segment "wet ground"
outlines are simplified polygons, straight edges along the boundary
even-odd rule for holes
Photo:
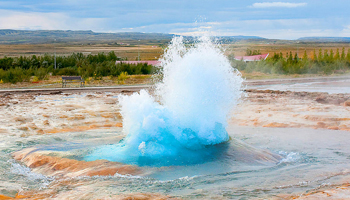
[[[347,144],[350,138],[350,94],[346,92],[348,81],[335,81],[304,83],[300,90],[291,90],[295,86],[258,86],[248,88],[240,103],[232,114],[227,131],[232,139],[223,146],[219,147],[222,156],[208,162],[190,166],[154,167],[141,167],[106,161],[85,162],[81,158],[96,146],[116,143],[124,137],[122,130],[122,119],[119,111],[118,96],[122,91],[100,92],[88,91],[83,92],[47,94],[27,93],[0,93],[0,133],[3,137],[0,141],[0,199],[7,197],[42,199],[52,198],[57,199],[166,199],[170,198],[189,199],[258,199],[273,198],[277,199],[306,198],[340,198],[349,197],[350,151]],[[331,87],[317,87],[323,90],[301,91],[316,85],[323,84]],[[340,86],[344,88],[341,93],[336,92]],[[124,94],[131,93],[125,90]]]
[[[247,81],[248,85],[247,89],[271,90],[287,91],[304,92],[325,92],[331,94],[346,93],[350,93],[350,78],[346,76],[341,77],[331,78],[317,78],[299,79],[299,82],[292,79],[290,81],[284,80],[277,81],[277,80],[265,82],[265,84],[259,84],[258,85],[259,81],[254,81],[248,82]],[[264,83],[263,81],[259,83]]]

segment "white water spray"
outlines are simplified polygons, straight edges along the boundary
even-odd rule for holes
[[[239,72],[232,68],[228,60],[223,54],[218,45],[214,44],[208,37],[202,37],[194,46],[187,48],[184,43],[182,37],[175,37],[172,41],[161,60],[163,69],[163,80],[156,85],[156,95],[159,99],[159,102],[147,92],[143,90],[130,96],[120,96],[121,113],[123,117],[123,132],[128,135],[121,143],[102,147],[94,150],[90,155],[86,156],[84,160],[91,160],[104,159],[126,163],[142,165],[177,165],[202,162],[217,151],[210,146],[225,142],[229,139],[226,129],[228,116],[241,95],[241,90],[242,79]]]

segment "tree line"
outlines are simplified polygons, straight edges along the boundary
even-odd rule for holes
[[[82,53],[76,53],[66,56],[56,56],[56,70],[55,67],[55,55],[44,54],[43,56],[37,56],[35,55],[31,56],[5,57],[0,59],[0,81],[5,83],[8,82],[13,83],[26,81],[30,81],[31,77],[34,76],[41,80],[46,79],[50,75],[82,76],[84,78],[93,77],[98,80],[104,76],[118,76],[123,72],[130,75],[139,74],[151,74],[156,70],[153,66],[145,64],[139,64],[135,65],[131,64],[121,63],[116,64],[116,61],[127,60],[116,56],[113,50],[107,54],[103,53],[85,55]]]
[[[318,51],[314,50],[309,58],[306,49],[300,58],[297,52],[289,52],[284,55],[282,52],[271,55],[265,60],[258,61],[252,62],[246,62],[235,60],[233,55],[228,56],[233,67],[237,68],[238,70],[242,70],[248,73],[256,71],[258,72],[274,74],[325,74],[340,73],[344,73],[350,69],[350,48],[345,54],[345,48],[342,48],[342,50],[337,49],[335,53],[332,49],[331,51],[319,49]]]
[[[116,56],[113,51],[106,54],[102,53],[85,55],[82,53],[76,53],[66,56],[56,56],[56,70],[54,66],[55,56],[47,54],[40,56],[34,56],[5,57],[0,59],[0,82],[8,82],[12,83],[28,81],[34,76],[39,80],[47,79],[50,75],[81,76],[84,78],[93,77],[100,80],[103,76],[112,76],[117,77],[122,73],[131,75],[140,74],[149,74],[156,73],[158,69],[152,65],[142,64],[128,64],[123,62],[116,64],[116,61],[127,60]],[[291,52],[284,54],[280,52],[269,56],[266,60],[251,62],[245,62],[234,59],[234,55],[229,55],[229,59],[233,67],[249,73],[253,71],[274,74],[304,74],[308,73],[315,74],[321,74],[344,73],[350,70],[350,48],[345,54],[345,48],[341,48],[341,52],[338,48],[335,52],[332,50],[314,50],[309,58],[306,50],[301,57],[295,52]],[[250,54],[255,54],[261,50],[248,51]]]

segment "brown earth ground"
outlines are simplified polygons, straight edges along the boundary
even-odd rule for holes
[[[231,122],[243,126],[277,127],[282,128],[290,127],[295,128],[316,128],[350,131],[350,94],[332,94],[316,92],[297,92],[283,91],[261,90],[246,90],[247,97],[242,101],[236,113]]]
[[[52,55],[56,52],[57,55],[69,55],[73,53],[82,53],[86,55],[91,54],[95,54],[103,52],[106,53],[114,51],[118,57],[125,58],[129,60],[137,60],[140,54],[140,60],[156,60],[162,56],[165,50],[161,47],[156,45],[148,45],[144,44],[125,46],[106,44],[80,44],[58,43],[56,44],[28,44],[6,45],[4,44],[0,45],[0,58],[5,56],[10,57],[23,56],[42,55],[47,54]],[[226,55],[233,54],[237,56],[245,56],[247,48],[254,50],[260,50],[262,54],[268,53],[272,56],[273,54],[282,52],[284,56],[292,50],[293,55],[297,53],[301,58],[305,50],[309,58],[312,58],[315,49],[317,56],[319,49],[326,50],[329,52],[333,49],[334,55],[339,48],[340,54],[343,47],[345,48],[345,53],[347,53],[349,49],[349,43],[330,43],[332,42],[324,43],[314,43],[310,42],[304,43],[273,42],[267,43],[241,42],[231,44],[227,44],[221,45],[226,49],[225,53]]]
[[[0,45],[0,58],[5,56],[9,57],[26,56],[30,56],[34,55],[38,56],[46,54],[53,55],[56,51],[56,55],[64,56],[65,55],[69,55],[73,53],[82,53],[86,55],[92,54],[94,55],[102,52],[107,53],[111,51],[114,51],[118,57],[125,58],[129,60],[137,60],[139,54],[140,56],[140,60],[157,60],[164,52],[162,48],[158,46],[143,45],[133,46],[119,46],[104,44],[100,44],[88,45],[84,44],[80,45],[66,44],[55,44],[57,45],[49,44],[20,44],[16,45]]]
[[[112,97],[119,94],[119,92],[106,93],[102,92],[93,92],[79,98],[79,103],[68,102],[64,104],[58,104],[52,100],[64,97],[71,94],[60,94],[42,95],[47,101],[33,101],[38,94],[32,93],[17,94],[5,93],[0,94],[0,119],[0,135],[14,135],[25,138],[37,135],[83,131],[95,129],[121,129],[122,121],[117,100]],[[229,123],[242,126],[247,126],[289,128],[306,128],[340,130],[350,131],[350,94],[339,94],[296,92],[289,92],[265,90],[247,90]],[[103,175],[112,175],[117,172],[121,174],[131,174],[138,175],[143,173],[140,168],[106,161],[96,161],[90,162],[80,161],[49,155],[50,152],[40,152],[28,154],[34,149],[24,149],[13,154],[14,159],[18,160],[36,172],[57,177],[56,181],[42,191],[22,191],[15,197],[0,196],[0,199],[12,198],[33,199],[45,199],[49,197],[57,198],[82,196],[87,199],[93,198],[93,194],[78,190],[84,184],[84,180],[77,180],[73,183],[65,180],[67,177]],[[348,198],[350,194],[349,182],[323,191],[314,191],[299,197],[281,194],[279,199],[341,199]],[[165,199],[172,198],[156,194],[131,194],[126,196],[122,195],[103,199]],[[56,188],[63,185],[73,188],[78,188],[60,194]],[[74,92],[79,94],[79,90]]]
[[[147,75],[128,75],[126,80],[122,81],[118,80],[118,77],[106,76],[108,77],[95,78],[91,77],[85,79],[85,87],[106,87],[136,85],[148,85],[153,83],[157,80],[157,76]],[[315,78],[326,79],[330,78],[335,79],[340,79],[345,77],[343,76],[349,76],[350,72],[339,74],[334,74],[325,76],[321,74],[294,74],[290,75],[274,74],[269,74],[258,72],[247,73],[245,72],[241,72],[243,78],[249,82],[250,81],[260,80],[264,81],[270,79],[277,80],[272,84],[277,84],[288,81],[287,79],[304,78],[304,79],[311,78],[309,79]],[[42,80],[37,82],[33,82],[33,76],[29,82],[19,82],[15,84],[7,83],[0,83],[0,90],[13,89],[29,89],[52,88],[62,88],[62,76],[49,76]],[[72,88],[79,88],[81,83],[71,83],[67,84],[67,87]],[[253,85],[259,85],[263,82],[260,81]],[[305,80],[301,80],[301,82],[305,82]]]
[[[85,87],[107,87],[114,86],[129,85],[133,85],[152,84],[153,80],[151,75],[128,75],[127,79],[123,81],[119,81],[117,77],[112,77],[92,78],[92,77],[85,79]],[[29,82],[19,82],[15,84],[7,83],[0,83],[0,89],[8,89],[25,88],[29,89],[52,88],[58,88],[62,87],[62,76],[50,76],[43,80],[36,82],[31,81]],[[67,84],[67,87],[72,88],[76,88],[80,87],[80,83],[79,82],[75,83],[71,83]]]
[[[329,54],[332,49],[335,55],[337,48],[341,54],[343,46],[345,49],[345,55],[349,49],[349,43],[313,43],[309,42],[305,43],[289,43],[291,44],[283,43],[273,43],[273,42],[266,44],[262,43],[260,44],[254,43],[246,44],[248,43],[238,44],[231,44],[227,45],[227,54],[233,53],[234,55],[241,56],[245,56],[247,48],[254,50],[259,50],[263,54],[269,53],[272,57],[274,53],[278,53],[282,52],[285,57],[288,53],[292,52],[293,56],[296,52],[301,58],[305,52],[305,50],[309,58],[313,58],[314,49],[316,52],[317,57],[320,49],[322,49],[322,53],[325,50],[327,50]]]

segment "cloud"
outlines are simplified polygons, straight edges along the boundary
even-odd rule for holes
[[[280,2],[264,2],[262,3],[255,3],[250,7],[257,8],[277,8],[275,7],[282,8],[280,7],[285,8],[292,8],[305,6],[308,4],[306,3],[296,3]]]
[[[104,20],[103,18],[77,18],[71,17],[65,13],[53,12],[48,13],[34,12],[24,12],[20,11],[4,10],[0,9],[0,29],[9,29],[32,30],[89,30],[93,29],[102,31],[103,30]]]
[[[349,37],[350,33],[350,25],[345,25],[347,26],[344,26],[343,30],[340,31],[339,34],[341,37]]]
[[[335,3],[330,4],[324,0],[315,0],[311,1],[301,0],[297,2],[289,0],[270,0],[250,1],[235,1],[217,0],[199,4],[199,0],[189,1],[185,5],[178,2],[187,2],[186,0],[166,1],[156,0],[146,3],[136,0],[107,1],[102,4],[94,0],[62,0],[41,2],[43,0],[0,0],[0,29],[25,29],[33,30],[37,29],[60,30],[91,30],[97,32],[146,32],[175,33],[186,35],[209,33],[213,35],[251,35],[281,39],[293,39],[305,36],[350,36],[349,14],[345,7]],[[301,9],[287,9],[296,7]],[[199,17],[204,15],[207,17]]]
[[[241,20],[233,20],[217,22],[203,22],[199,24],[195,23],[178,23],[158,24],[154,24],[141,27],[134,27],[133,31],[148,32],[154,32],[154,30],[159,30],[160,32],[164,32],[187,36],[207,35],[218,36],[234,36],[238,35],[255,36],[259,36],[272,39],[297,39],[301,37],[314,36],[322,36],[327,37],[331,36],[338,37],[349,35],[350,30],[350,26],[342,24],[347,23],[346,19],[342,20],[340,19],[335,22],[333,18],[326,19],[308,18],[302,19],[275,19],[271,20],[267,19]],[[212,27],[209,29],[202,29],[208,26]]]
[[[0,28],[3,29],[55,29],[60,28],[64,29],[69,28],[64,26],[64,22],[63,24],[62,21],[65,21],[67,17],[62,14],[54,13],[46,13],[24,12],[12,11],[4,10],[0,10]]]

